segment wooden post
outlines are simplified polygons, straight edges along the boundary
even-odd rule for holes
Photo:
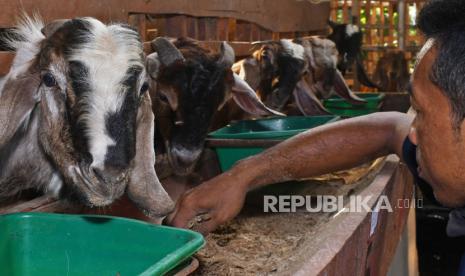
[[[130,14],[128,17],[128,24],[136,28],[139,32],[141,36],[142,41],[147,41],[147,24],[146,15],[144,14]]]
[[[351,15],[351,23],[356,25],[360,27],[360,10],[359,1],[357,0],[353,0],[352,2]],[[356,64],[353,64],[352,68],[353,76],[354,76],[353,81],[354,79],[352,90],[359,91],[360,91],[360,83],[357,77],[356,76]]]
[[[354,0],[352,1],[351,16],[351,20],[352,24],[359,25],[360,19],[360,9],[359,2],[358,0]]]
[[[400,50],[405,50],[405,9],[406,7],[405,0],[399,0],[398,3],[398,45]]]

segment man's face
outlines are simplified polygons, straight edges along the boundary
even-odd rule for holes
[[[465,205],[465,127],[462,121],[460,129],[454,129],[453,125],[451,107],[446,97],[440,89],[432,83],[429,77],[432,66],[436,58],[438,51],[434,45],[420,60],[413,75],[411,103],[416,112],[416,116],[409,136],[413,143],[417,145],[417,158],[420,176],[432,186],[436,199],[446,206],[455,207],[461,207]]]

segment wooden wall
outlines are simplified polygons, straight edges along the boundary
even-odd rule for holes
[[[305,35],[326,33],[326,21],[329,16],[329,2],[325,1],[316,4],[311,1],[297,0],[144,0],[48,0],[0,0],[0,29],[14,26],[22,12],[29,14],[38,13],[47,22],[56,19],[89,16],[97,18],[105,22],[127,22],[139,28],[144,40],[149,40],[157,35],[174,36],[186,35],[204,41],[212,41],[212,45],[217,45],[219,40],[237,41],[232,47],[239,51],[239,56],[248,52],[250,45],[238,42],[249,42],[257,40],[287,38]],[[7,73],[11,63],[12,53],[0,52],[0,76]]]

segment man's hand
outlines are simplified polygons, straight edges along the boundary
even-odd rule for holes
[[[168,218],[168,224],[176,227],[191,228],[196,231],[200,232],[204,235],[212,231],[220,225],[234,218],[239,213],[243,206],[245,197],[247,192],[247,186],[244,178],[240,178],[231,171],[220,175],[188,191],[180,197],[177,203],[174,211]]]

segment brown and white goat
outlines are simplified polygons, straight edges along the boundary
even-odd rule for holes
[[[45,26],[39,19],[26,18],[16,32],[18,39],[9,42],[17,50],[12,67],[6,78],[0,96],[0,198],[12,196],[26,189],[35,189],[50,193],[60,198],[76,200],[89,206],[104,206],[110,204],[126,192],[131,200],[150,217],[165,216],[173,207],[173,203],[161,185],[154,169],[155,158],[153,133],[154,120],[145,72],[143,49],[138,33],[127,26],[118,24],[106,25],[94,18],[83,18],[55,21]]]
[[[327,114],[328,112],[319,102],[318,97],[327,99],[334,91],[348,101],[357,104],[365,102],[351,92],[346,84],[341,73],[337,69],[337,50],[334,43],[330,40],[317,37],[308,37],[291,40],[283,39],[279,41],[267,41],[254,43],[262,46],[250,57],[233,64],[233,70],[255,89],[268,106],[283,111],[287,105],[291,103],[290,98],[294,96],[294,101],[301,113],[307,115]]]
[[[152,42],[152,48],[156,51],[147,57],[147,67],[151,79],[150,92],[153,98],[156,116],[156,126],[160,136],[164,143],[169,162],[177,175],[186,175],[192,172],[204,148],[204,144],[208,131],[225,125],[232,119],[243,119],[244,111],[256,116],[277,115],[283,115],[268,108],[264,105],[246,82],[232,72],[231,67],[235,58],[234,50],[224,41],[218,54],[201,47],[193,39],[181,38],[172,40],[167,38],[159,37]]]

